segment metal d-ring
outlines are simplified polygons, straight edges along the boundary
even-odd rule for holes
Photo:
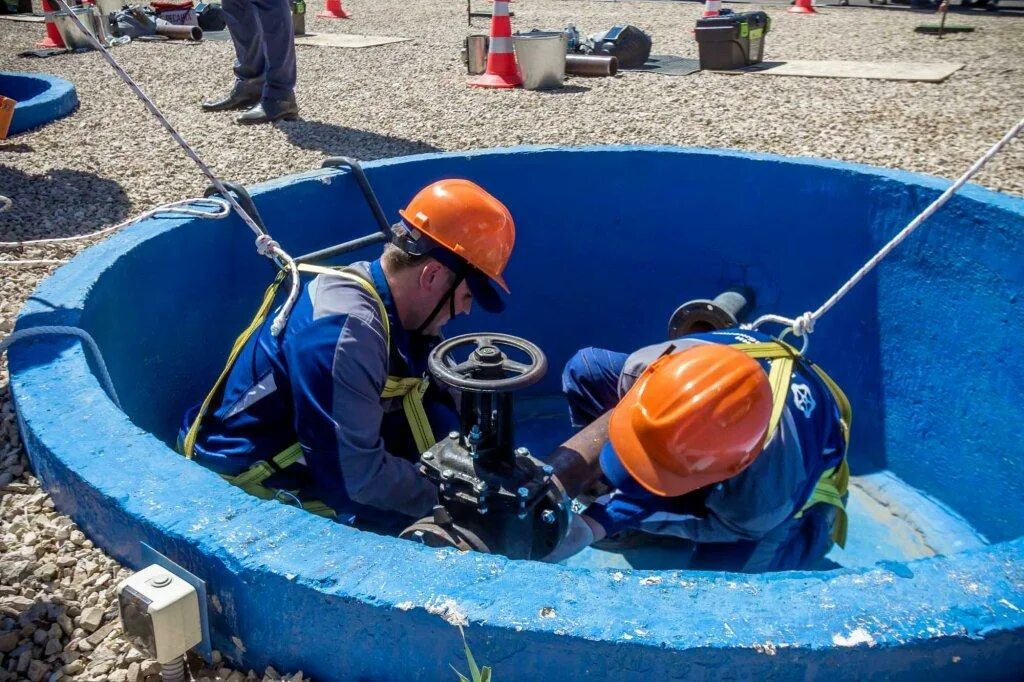
[[[809,340],[810,334],[802,334],[802,346],[796,354],[800,357],[804,357],[805,353],[809,346]],[[794,331],[792,327],[787,327],[777,338],[781,343],[786,337]]]

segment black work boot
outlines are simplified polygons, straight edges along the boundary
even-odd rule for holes
[[[240,124],[254,124],[272,122],[278,120],[296,120],[298,116],[298,108],[293,94],[284,99],[263,99],[256,105],[236,118],[236,122]]]
[[[228,95],[221,98],[204,101],[201,106],[204,111],[213,112],[252,107],[260,101],[263,87],[262,81],[250,80],[246,81],[237,81]]]

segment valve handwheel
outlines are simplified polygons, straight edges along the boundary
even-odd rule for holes
[[[432,351],[428,359],[428,371],[439,380],[464,391],[477,392],[506,392],[526,387],[533,384],[543,377],[547,369],[546,355],[535,344],[515,336],[494,333],[478,334],[462,335],[443,341]],[[529,359],[525,363],[512,360],[502,351],[502,347],[514,349],[525,354]],[[474,346],[467,359],[461,362],[455,361],[454,352],[468,345]]]

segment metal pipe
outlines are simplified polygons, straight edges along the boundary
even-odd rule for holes
[[[581,430],[542,460],[553,468],[553,476],[557,478],[571,500],[587,489],[597,480],[601,472],[599,462],[600,453],[608,438],[608,428],[611,411],[610,410]]]
[[[746,287],[735,287],[722,292],[712,300],[698,299],[686,303],[676,309],[670,319],[668,327],[668,338],[673,339],[689,334],[713,331],[735,326],[744,319],[746,313],[754,306],[754,292]]]
[[[308,263],[326,260],[330,258],[381,242],[385,241],[384,236],[378,232],[361,237],[333,246],[306,254],[298,257],[294,259],[296,263]]]
[[[618,62],[617,57],[613,56],[567,54],[566,59],[566,74],[577,76],[615,76],[618,70]]]
[[[754,296],[753,291],[745,287],[737,287],[724,291],[712,300],[715,304],[738,320],[742,319],[753,301]]]
[[[197,26],[176,25],[161,19],[157,19],[155,31],[157,35],[161,35],[173,39],[179,39],[197,41],[201,41],[203,34],[202,29]]]

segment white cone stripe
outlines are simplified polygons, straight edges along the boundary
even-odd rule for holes
[[[492,16],[498,17],[499,16],[509,16],[509,7],[507,2],[496,1],[493,8],[492,12]]]
[[[495,54],[508,53],[513,53],[513,42],[511,37],[492,37],[490,40],[490,52]]]
[[[721,8],[721,0],[707,0],[706,7],[705,9],[708,11],[719,11]]]

